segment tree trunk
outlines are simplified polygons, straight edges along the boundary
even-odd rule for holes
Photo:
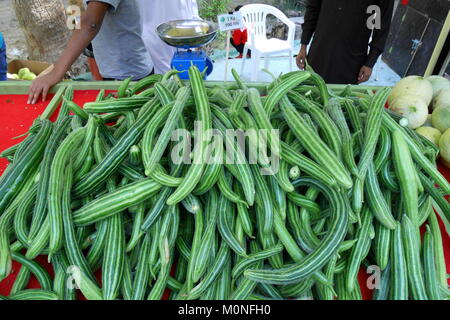
[[[63,51],[71,35],[71,30],[68,28],[64,5],[61,0],[12,0],[15,11],[19,24],[25,35],[29,55],[29,59],[34,60],[55,63]],[[85,72],[84,59],[79,59],[72,68],[73,74],[77,74],[81,72]]]

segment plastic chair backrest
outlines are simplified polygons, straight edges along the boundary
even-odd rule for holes
[[[242,13],[243,19],[249,35],[249,41],[252,42],[252,39],[258,40],[258,38],[267,39],[267,27],[266,23],[267,19],[267,15],[271,14],[272,15],[279,19],[284,23],[291,27],[293,23],[282,11],[272,6],[264,4],[251,4],[241,7],[240,12]]]

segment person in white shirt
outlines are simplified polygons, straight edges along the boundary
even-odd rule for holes
[[[157,74],[164,74],[171,69],[171,62],[176,49],[164,43],[158,36],[156,29],[160,24],[175,20],[193,19],[196,20],[200,19],[198,9],[198,5],[196,0],[138,0],[141,14],[142,26],[142,37],[146,47],[151,56],[154,66],[154,72]]]

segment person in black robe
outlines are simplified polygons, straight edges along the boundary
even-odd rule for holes
[[[393,12],[394,0],[308,0],[307,4],[300,51],[297,57],[297,65],[304,70],[306,62],[311,66],[313,70],[322,76],[327,83],[338,84],[358,84],[368,81],[372,73],[372,69],[384,49],[388,35]],[[377,17],[381,23],[377,25],[372,22],[375,11],[366,12],[371,5],[377,5],[381,14]],[[307,47],[313,38],[308,55]],[[372,35],[372,41],[369,42]]]

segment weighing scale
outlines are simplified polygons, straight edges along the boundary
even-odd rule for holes
[[[176,20],[161,24],[157,28],[157,32],[162,41],[171,46],[177,48],[171,63],[171,67],[181,72],[179,75],[182,80],[189,80],[188,69],[193,65],[197,66],[201,72],[205,71],[204,79],[212,73],[213,69],[213,61],[207,55],[205,51],[201,50],[195,50],[210,43],[216,38],[218,29],[217,25],[211,22],[200,20]]]

